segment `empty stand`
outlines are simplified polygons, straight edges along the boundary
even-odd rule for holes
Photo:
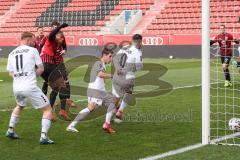
[[[12,7],[18,0],[0,0],[0,15],[4,15],[4,13]]]
[[[0,27],[0,36],[16,35],[16,33],[20,33],[23,31],[30,31],[35,32],[37,26],[43,26],[47,28],[45,30],[49,31],[50,30],[49,26],[53,20],[57,20],[61,23],[68,23],[71,27],[67,27],[64,31],[66,35],[94,35],[101,30],[101,27],[105,26],[106,22],[109,21],[111,16],[118,15],[124,10],[142,9],[143,13],[150,9],[150,6],[154,4],[154,0],[95,0],[27,0],[27,3],[19,9]],[[0,6],[2,5],[0,2]]]
[[[57,20],[61,23],[66,22],[71,26],[65,29],[65,35],[94,35],[101,30],[102,27],[109,21],[111,16],[118,15],[124,10],[141,9],[145,15],[147,10],[149,10],[156,0],[78,0],[26,0],[26,3],[10,16],[0,27],[0,36],[15,36],[23,31],[28,31],[35,32],[37,26],[44,26],[46,31],[50,30],[49,26],[52,20]],[[200,34],[201,30],[201,0],[170,0],[147,28],[143,32],[143,34]],[[211,32],[217,32],[220,24],[226,24],[229,32],[240,32],[240,26],[238,22],[240,14],[240,1],[224,0],[211,0]],[[0,0],[0,15],[2,15],[14,5],[18,0]]]
[[[201,34],[201,0],[169,0],[169,2],[156,18],[152,22],[143,33],[146,34]],[[235,32],[235,33],[240,31],[240,26],[238,20],[240,8],[240,1],[224,0],[213,0],[210,2],[211,8],[211,31],[214,33],[218,32],[219,24],[226,24],[229,32]]]

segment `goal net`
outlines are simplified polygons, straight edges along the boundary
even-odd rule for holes
[[[210,36],[211,42],[213,39],[215,43],[211,46],[210,51],[210,58],[211,56],[210,65],[210,131],[210,142],[218,144],[235,145],[240,145],[240,139],[239,135],[236,131],[230,130],[229,125],[229,120],[233,118],[240,118],[240,69],[237,63],[240,62],[239,55],[238,46],[234,40],[240,38],[238,37],[239,29],[239,19],[238,15],[240,2],[236,0],[210,0]],[[225,32],[226,33],[233,35],[233,40],[228,36],[223,34],[224,25],[226,29]],[[226,64],[229,63],[228,68],[224,68],[224,64]],[[232,55],[231,60],[227,57],[231,54],[232,51]],[[222,49],[225,47],[227,49]]]

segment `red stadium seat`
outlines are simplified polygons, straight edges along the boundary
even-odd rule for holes
[[[189,34],[193,33],[194,34],[201,34],[201,0],[191,0],[191,4],[186,0],[169,0],[169,3],[165,4],[165,9],[162,9],[159,15],[157,15],[155,20],[153,20],[151,24],[147,27],[144,33],[148,33],[148,31],[156,30],[158,28],[161,34],[165,33],[170,34],[176,34],[180,33]],[[228,0],[224,1],[210,1],[211,9],[211,29],[216,30],[219,26],[219,24],[223,23],[227,23],[228,29],[238,31],[240,28],[238,21],[238,17],[240,16],[240,1],[235,1]],[[218,6],[227,6],[223,8]]]
[[[47,8],[51,7],[52,4],[56,2],[56,0],[32,0],[28,1],[9,18],[6,21],[2,27],[5,31],[0,30],[0,36],[7,32],[12,33],[17,32],[17,33],[22,31],[15,28],[19,26],[24,30],[35,31],[37,25],[42,25],[40,24],[46,25],[45,21],[49,21],[48,26],[50,23],[49,19],[54,19],[54,13],[56,16],[60,13],[57,11],[61,8],[52,8],[52,15],[50,14],[38,22],[37,18],[41,16],[43,12],[46,12]],[[98,19],[92,23],[91,21],[91,25],[87,27],[77,27],[77,25],[81,25],[77,21],[73,19],[75,17],[62,17],[64,16],[59,17],[62,21],[71,19],[73,22],[69,24],[74,26],[66,30],[67,35],[72,35],[73,33],[82,34],[95,34],[96,32],[101,30],[101,27],[105,26],[106,22],[111,20],[110,16],[118,15],[124,10],[128,10],[141,9],[144,15],[149,8],[150,10],[150,6],[154,4],[154,0],[134,0],[130,1],[124,0],[120,0],[118,5],[117,3],[112,10],[108,13],[103,15],[99,13],[98,18],[92,17]],[[95,11],[99,5],[104,6],[100,4],[103,3],[101,0],[73,0],[70,2],[66,2],[68,3],[66,7],[63,7],[63,12],[69,12],[90,11]],[[4,14],[6,10],[10,8],[17,0],[1,0],[0,7],[0,14]],[[90,20],[88,16],[86,21]],[[107,8],[101,8],[104,10]],[[82,14],[81,17],[85,17]],[[83,25],[88,25],[87,23]],[[82,22],[85,23],[87,22]]]
[[[14,34],[19,33],[24,30],[35,31],[37,26],[42,24],[46,26],[46,30],[49,30],[50,19],[54,19],[59,14],[58,10],[60,9],[64,12],[74,12],[85,11],[94,12],[101,5],[102,1],[100,0],[73,0],[68,3],[66,7],[53,9],[52,14],[56,15],[55,17],[50,14],[37,22],[37,17],[41,17],[42,13],[46,11],[57,0],[32,0],[28,1],[9,18],[6,19],[6,22],[1,25],[0,30],[0,36],[8,34],[5,33]],[[193,33],[195,34],[201,32],[201,0],[191,0],[190,4],[188,0],[170,0],[152,22],[142,33],[157,34],[172,34],[185,33],[189,34]],[[66,34],[71,35],[75,34],[79,35],[86,34],[96,34],[96,32],[100,31],[103,26],[105,26],[107,21],[110,21],[112,16],[119,15],[124,10],[130,10],[141,9],[145,14],[155,2],[155,0],[119,0],[119,4],[117,4],[107,13],[99,12],[98,17],[84,17],[84,15],[77,15],[69,17],[59,16],[60,22],[66,20],[71,22],[71,27],[66,28]],[[238,23],[238,18],[240,15],[240,1],[224,0],[226,1],[216,1],[214,0],[210,2],[211,8],[211,28],[215,31],[219,26],[219,24],[226,23],[228,28],[235,31],[240,31],[240,26]],[[19,0],[0,0],[0,15],[5,13]],[[77,18],[83,18],[85,22],[79,24]],[[86,21],[91,21],[91,19],[94,19],[90,26]],[[104,12],[106,10],[106,6],[101,8]],[[45,21],[49,21],[49,24],[46,25]],[[226,6],[224,8],[218,6]]]

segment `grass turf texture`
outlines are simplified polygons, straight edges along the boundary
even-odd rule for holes
[[[24,111],[19,122],[16,127],[16,131],[22,139],[18,140],[10,140],[4,137],[5,132],[8,126],[9,119],[11,112],[7,111],[0,112],[0,149],[1,147],[0,155],[1,159],[20,159],[29,160],[35,159],[42,160],[46,159],[61,160],[73,160],[77,159],[90,160],[119,160],[128,160],[137,159],[156,154],[162,153],[197,143],[201,142],[201,87],[190,87],[192,88],[175,89],[166,94],[150,98],[138,98],[136,106],[127,108],[126,111],[128,119],[123,123],[119,125],[113,123],[113,127],[118,133],[111,135],[107,134],[100,129],[105,117],[103,116],[83,122],[76,127],[81,131],[77,134],[69,133],[64,130],[69,123],[61,120],[52,124],[49,135],[57,144],[49,146],[41,146],[38,144],[40,131],[41,112],[32,109],[28,109]],[[180,59],[169,60],[165,59],[143,59],[147,62],[160,64],[168,68],[168,72],[159,79],[169,82],[175,87],[179,87],[200,84],[201,82],[201,61],[196,59],[188,60]],[[221,158],[230,159],[236,157],[235,147],[219,146],[208,146],[204,148],[173,157],[167,159],[200,159],[219,159],[219,152],[221,152]],[[5,81],[0,82],[1,93],[0,109],[3,110],[15,107],[15,101],[12,95],[11,79],[4,70],[6,64],[6,60],[0,58],[0,69],[1,67],[0,78]],[[70,81],[72,85],[84,86],[83,77],[86,71],[86,65],[74,70],[70,75]],[[71,97],[75,100],[86,100],[86,96],[79,96],[75,95]],[[148,86],[136,88],[147,90],[152,88]],[[137,115],[141,115],[139,119],[130,119]],[[107,89],[111,88],[108,80]],[[83,107],[87,102],[80,102]],[[71,111],[78,112],[79,108]],[[39,79],[39,86],[43,83]],[[150,114],[150,118],[145,118],[149,116]]]

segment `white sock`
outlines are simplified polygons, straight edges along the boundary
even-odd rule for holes
[[[116,111],[115,105],[110,105],[108,108],[108,110],[106,116],[105,123],[106,121],[109,125],[110,124],[112,117],[115,113]]]
[[[9,129],[8,130],[9,132],[13,132],[13,129],[18,121],[19,121],[19,116],[13,113],[12,112],[9,124]]]
[[[42,121],[42,127],[41,134],[41,138],[46,138],[47,136],[48,131],[51,125],[51,121],[48,119],[43,118]]]
[[[77,125],[78,121],[72,121],[69,126],[71,127],[75,127]]]
[[[70,125],[70,126],[75,127],[77,123],[83,120],[91,111],[87,108],[86,108],[82,110],[81,110],[77,116]]]
[[[123,111],[127,105],[127,103],[123,101],[122,100],[119,110],[123,112]]]

